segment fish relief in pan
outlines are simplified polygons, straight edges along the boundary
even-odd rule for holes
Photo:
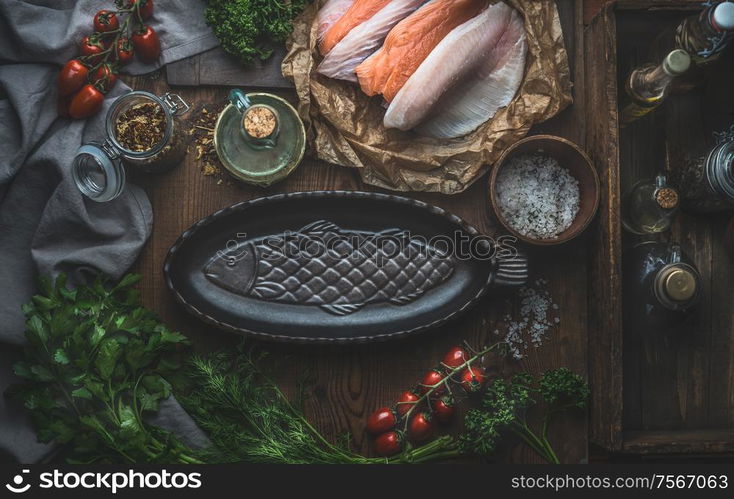
[[[321,220],[312,223],[293,233],[286,233],[256,241],[249,241],[218,252],[202,270],[210,281],[232,293],[273,302],[317,306],[327,312],[337,315],[350,315],[368,304],[385,303],[404,305],[414,301],[426,292],[447,280],[454,271],[457,262],[453,256],[427,244],[423,238],[411,237],[409,233],[400,229],[390,229],[375,233],[343,229],[328,221]]]

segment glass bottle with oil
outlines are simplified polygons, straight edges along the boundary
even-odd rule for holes
[[[700,13],[687,17],[678,25],[675,35],[676,48],[682,49],[691,55],[694,63],[698,65],[705,65],[716,60],[730,41],[734,38],[734,2],[729,1],[719,2],[710,2],[705,2],[706,7]]]
[[[647,64],[632,70],[625,84],[626,100],[620,109],[620,126],[624,127],[651,112],[661,105],[667,97],[672,84],[675,78],[685,73],[690,68],[691,58],[685,50],[677,49],[670,52],[659,65]]]
[[[675,217],[679,204],[679,198],[678,191],[669,184],[665,175],[661,174],[653,179],[644,179],[635,184],[625,197],[623,204],[623,226],[632,233],[640,235],[661,233],[669,230]]]

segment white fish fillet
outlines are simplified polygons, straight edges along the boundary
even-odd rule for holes
[[[426,118],[441,97],[452,87],[459,82],[481,61],[490,56],[495,46],[504,32],[514,9],[501,2],[492,5],[475,17],[454,29],[439,43],[400,90],[390,105],[384,117],[384,127],[405,130],[412,129]]]
[[[318,26],[317,31],[318,41],[320,42],[325,34],[333,24],[341,18],[347,10],[351,7],[355,0],[327,0],[327,1],[318,12],[317,19]]]
[[[475,70],[440,99],[431,117],[416,128],[417,133],[436,138],[454,138],[468,134],[493,117],[499,109],[509,105],[517,92],[523,78],[525,65],[527,46],[523,20],[519,12],[513,11],[510,22],[501,38],[488,58],[477,66]]]
[[[393,0],[369,19],[351,30],[326,56],[317,69],[318,72],[332,78],[340,79],[354,82],[358,81],[355,71],[356,67],[379,48],[387,35],[393,27],[423,4],[425,0]]]

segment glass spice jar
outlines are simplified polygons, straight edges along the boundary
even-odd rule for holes
[[[702,154],[689,152],[682,155],[673,166],[671,172],[671,179],[678,188],[682,199],[684,207],[692,211],[703,213],[730,210],[734,209],[734,124],[728,132],[714,134],[716,145],[709,151]]]
[[[669,185],[665,175],[659,175],[653,179],[644,179],[635,184],[625,197],[623,205],[623,226],[629,231],[638,235],[662,233],[668,230],[671,226],[678,208],[679,196],[677,191]]]
[[[168,93],[160,97],[145,91],[133,91],[118,98],[107,113],[105,127],[106,137],[103,143],[84,144],[78,151],[72,165],[73,178],[80,191],[93,201],[104,202],[117,198],[123,190],[126,179],[125,167],[147,173],[161,173],[171,170],[181,163],[187,153],[186,134],[181,116],[189,110],[189,105],[178,95]]]

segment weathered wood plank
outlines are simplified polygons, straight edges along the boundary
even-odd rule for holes
[[[167,77],[169,85],[192,86],[240,86],[274,88],[292,88],[293,84],[282,76],[280,66],[286,50],[282,47],[277,48],[272,56],[266,61],[254,61],[251,66],[246,66],[219,47],[206,52],[168,65],[167,70]]]
[[[639,454],[696,454],[729,453],[734,451],[734,430],[727,428],[720,429],[677,431],[659,431],[625,432],[624,439],[624,452]]]
[[[622,441],[622,350],[621,319],[621,240],[619,163],[617,115],[616,40],[616,19],[612,7],[608,5],[585,30],[585,86],[587,107],[586,142],[588,151],[598,170],[601,182],[601,202],[598,222],[592,226],[593,232],[589,289],[589,377],[592,388],[590,441],[610,450],[620,450]]]
[[[377,407],[391,403],[400,392],[417,382],[428,369],[434,366],[448,348],[463,339],[478,345],[496,341],[492,332],[506,311],[505,296],[490,295],[464,317],[428,334],[403,341],[346,347],[266,345],[274,358],[281,359],[282,368],[277,381],[287,393],[294,393],[299,380],[308,370],[313,381],[314,396],[306,402],[306,415],[330,439],[348,431],[352,436],[352,445],[358,452],[371,453],[371,442],[363,432],[365,418]],[[179,234],[199,219],[236,202],[275,193],[319,189],[350,189],[379,190],[362,184],[356,171],[307,158],[288,179],[265,190],[227,181],[219,185],[215,178],[202,176],[191,153],[179,168],[164,176],[138,178],[138,182],[146,188],[154,207],[155,229],[135,268],[145,276],[141,284],[144,303],[158,312],[170,325],[191,337],[197,350],[203,351],[215,348],[231,348],[240,340],[195,321],[177,307],[165,286],[161,270],[166,253]],[[528,357],[519,363],[493,358],[490,363],[491,373],[506,374],[525,368],[538,372],[555,367],[565,366],[583,374],[587,368],[587,298],[581,290],[586,289],[588,251],[584,237],[568,245],[548,252],[533,252],[536,277],[548,278],[554,299],[560,306],[561,326],[552,331],[541,349],[530,349]],[[559,7],[576,83],[575,105],[537,130],[566,136],[584,146],[585,95],[583,91],[584,53],[580,27],[583,0],[559,0]],[[420,193],[405,194],[440,206],[460,216],[487,234],[495,234],[497,226],[488,205],[486,175],[463,193],[455,196]],[[581,413],[551,427],[551,436],[564,463],[587,461],[586,417]],[[193,106],[221,102],[226,98],[227,87],[175,87]],[[538,458],[519,442],[509,440],[496,459],[511,462],[538,462]],[[134,86],[162,93],[169,88],[164,80],[152,81],[139,78],[133,80]],[[284,90],[277,93],[293,100],[292,92]]]

